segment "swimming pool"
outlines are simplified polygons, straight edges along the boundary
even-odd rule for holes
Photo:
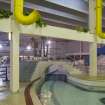
[[[105,98],[105,93],[103,92],[104,93],[100,92],[102,93],[98,92],[91,92],[83,90],[79,88],[73,86],[73,85],[58,81],[49,81],[45,82],[41,89],[41,100],[43,104],[44,105],[105,105],[105,104],[103,104],[100,100],[100,99]]]

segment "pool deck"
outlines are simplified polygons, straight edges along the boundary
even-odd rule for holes
[[[2,96],[1,94],[0,96],[1,101],[0,99],[0,105],[26,105],[24,95],[24,90],[26,85],[24,86],[23,84],[20,88],[19,92],[13,94],[7,91],[6,92],[2,92]],[[8,93],[8,97],[7,95]]]

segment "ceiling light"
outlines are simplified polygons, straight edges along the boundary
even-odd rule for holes
[[[26,48],[28,51],[32,50],[32,48],[29,44]]]
[[[51,44],[51,40],[48,40],[47,43],[49,46]]]
[[[0,45],[0,49],[4,48],[3,47],[1,43]]]

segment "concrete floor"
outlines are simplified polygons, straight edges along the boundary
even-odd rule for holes
[[[0,92],[0,105],[26,105],[24,95],[24,90],[26,85],[21,85],[19,92],[13,94],[8,91]]]

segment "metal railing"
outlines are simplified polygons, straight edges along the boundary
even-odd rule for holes
[[[9,81],[9,76],[8,78],[9,74],[8,68],[10,67],[7,66],[0,66],[0,80],[1,78],[3,82],[5,82]]]

